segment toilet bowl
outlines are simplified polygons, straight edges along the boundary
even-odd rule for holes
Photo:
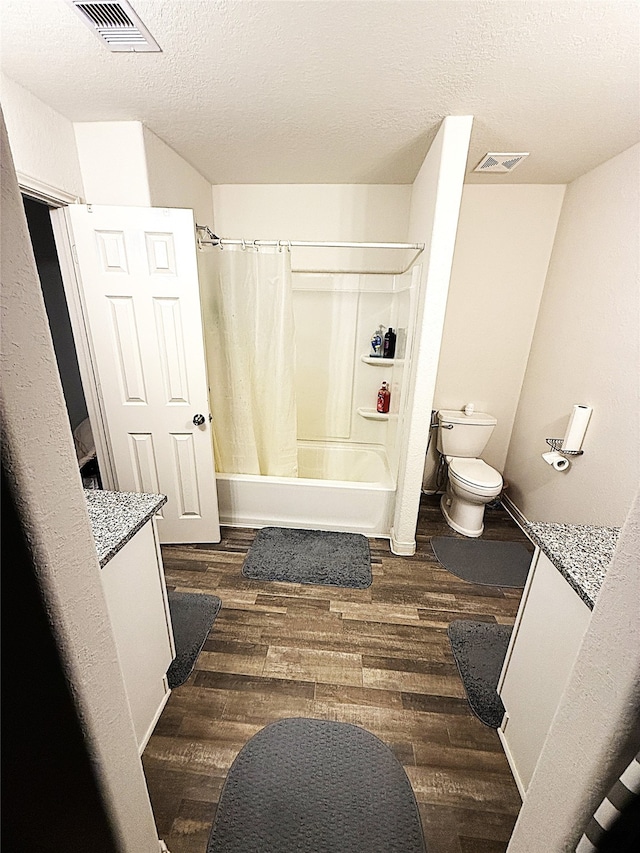
[[[503,482],[501,474],[479,458],[484,450],[497,422],[496,418],[486,412],[474,412],[472,406],[466,406],[465,411],[443,410],[438,411],[438,449],[447,461],[448,478],[446,491],[441,500],[441,509],[448,524],[457,532],[469,537],[479,537],[483,531],[484,506],[501,493]]]
[[[501,475],[481,459],[473,458],[446,457],[448,465],[448,477],[447,488],[441,499],[441,510],[449,526],[458,533],[470,537],[480,537],[484,528],[483,522],[485,505],[500,494],[503,484]]]

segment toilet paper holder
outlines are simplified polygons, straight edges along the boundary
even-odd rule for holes
[[[548,438],[544,441],[554,450],[566,456],[576,456],[583,455],[584,451],[582,450],[575,451],[575,450],[562,450],[563,439],[559,438]]]

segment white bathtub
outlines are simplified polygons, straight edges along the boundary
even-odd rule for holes
[[[383,448],[370,445],[349,445],[329,443],[300,442],[298,448],[299,478],[272,477],[238,474],[216,474],[220,519],[221,524],[248,527],[279,526],[361,533],[373,537],[389,537],[395,500],[395,486]]]

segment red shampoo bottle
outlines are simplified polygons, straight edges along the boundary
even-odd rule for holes
[[[390,404],[390,392],[386,382],[383,382],[378,394],[377,401],[377,412],[382,413],[388,413]]]

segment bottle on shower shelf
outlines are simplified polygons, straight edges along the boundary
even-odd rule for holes
[[[381,357],[383,353],[382,350],[383,346],[383,342],[384,326],[380,325],[378,329],[374,333],[371,339],[371,345],[372,349],[371,356],[374,357]]]
[[[396,343],[396,334],[393,329],[394,328],[389,327],[383,339],[383,357],[391,359],[395,357]]]
[[[388,413],[390,405],[390,392],[386,382],[382,382],[382,386],[378,392],[377,401],[377,413]]]

